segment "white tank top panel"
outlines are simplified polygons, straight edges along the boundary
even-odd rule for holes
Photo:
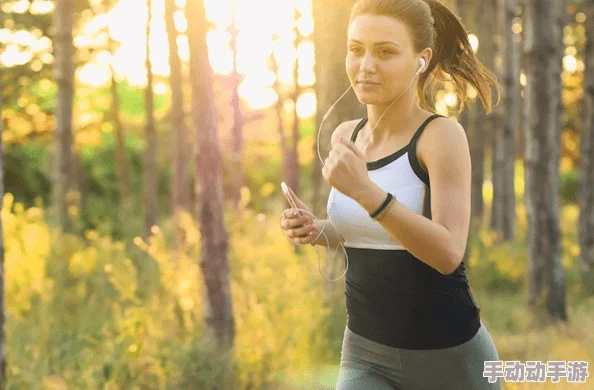
[[[428,118],[414,134],[409,144],[388,156],[372,162],[367,162],[368,174],[371,181],[387,192],[391,193],[396,197],[397,201],[414,212],[431,217],[430,206],[430,188],[428,174],[421,167],[416,156],[416,142],[428,123],[441,115],[435,114]],[[388,233],[379,222],[371,218],[366,210],[354,200],[332,187],[328,198],[327,209],[328,218],[337,232],[345,238],[344,247],[393,250],[405,248]],[[355,141],[358,131],[367,123],[367,118],[363,118],[355,128],[351,137],[351,141]]]

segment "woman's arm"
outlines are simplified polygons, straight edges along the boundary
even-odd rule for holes
[[[427,168],[431,182],[431,202],[432,220],[411,210],[397,201],[390,208],[379,222],[393,238],[399,242],[414,256],[443,274],[451,274],[459,265],[465,253],[471,213],[471,162],[467,139],[463,128],[455,121],[435,120],[439,125],[427,127],[423,135],[427,135],[426,146],[423,161]],[[369,187],[362,190],[355,200],[369,213],[374,212],[386,198],[387,193],[371,181]]]
[[[317,245],[326,246],[330,245],[330,248],[336,249],[340,244],[340,243],[344,243],[344,238],[339,234],[336,231],[328,219],[323,220],[315,220],[314,222],[315,226],[316,224],[318,235],[324,225],[323,234],[320,234],[318,238],[312,242],[312,245]],[[324,234],[328,237],[328,243],[326,238]]]

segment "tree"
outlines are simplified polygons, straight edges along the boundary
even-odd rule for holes
[[[55,77],[57,85],[57,96],[55,113],[56,119],[55,147],[52,171],[52,209],[54,224],[59,227],[65,232],[70,232],[73,228],[73,224],[68,212],[68,201],[71,196],[72,181],[71,168],[73,160],[73,136],[72,119],[74,84],[73,41],[73,19],[74,7],[73,0],[57,0],[54,13],[55,35],[54,39],[55,59]]]
[[[492,133],[494,129],[493,122],[493,115],[487,115],[485,111],[477,108],[474,126],[475,130],[473,137],[469,140],[472,159],[472,202],[473,232],[478,230],[484,214],[484,204],[483,193],[485,150],[487,146],[487,135]],[[481,1],[476,4],[476,15],[477,23],[482,28],[477,28],[476,32],[479,43],[477,54],[478,58],[490,69],[494,69],[494,52],[493,48],[494,44],[495,25],[492,14],[495,14],[494,5],[494,1]]]
[[[565,297],[564,275],[561,260],[561,245],[559,211],[559,184],[560,114],[558,107],[560,96],[560,89],[557,85],[560,81],[560,65],[561,57],[558,52],[560,48],[562,27],[557,16],[561,12],[556,0],[527,0],[526,9],[525,28],[526,32],[524,44],[527,77],[525,114],[525,198],[528,228],[527,238],[528,244],[529,304],[534,311],[540,310],[542,293],[547,293],[546,308],[552,320],[567,320]]]
[[[580,263],[583,275],[583,287],[590,288],[589,292],[593,294],[594,278],[594,2],[587,2],[584,9],[586,16],[586,34],[584,81],[583,117],[581,129],[580,152],[580,180],[579,203],[580,210],[579,227]]]
[[[5,251],[4,244],[2,219],[0,217],[0,389],[5,389],[6,385],[6,378],[5,327],[5,312],[4,297],[5,291],[4,287],[5,283],[4,270],[4,259]],[[4,149],[2,137],[3,131],[3,120],[2,109],[3,105],[2,94],[0,93],[0,200],[3,201],[4,195],[4,166],[3,151]],[[1,78],[2,70],[0,67],[0,91],[2,90],[2,76]]]
[[[274,107],[278,122],[277,128],[279,133],[280,146],[281,150],[282,174],[286,181],[289,176],[289,148],[287,144],[287,140],[285,134],[283,117],[284,119],[283,111],[284,99],[281,86],[280,79],[279,65],[273,53],[272,53],[270,58],[272,70],[276,76],[273,86],[274,90],[278,97]],[[285,198],[285,208],[290,208],[291,206]]]
[[[232,165],[231,174],[232,188],[232,192],[231,196],[235,210],[238,211],[241,194],[240,191],[243,184],[242,170],[241,166],[243,143],[243,130],[245,123],[245,119],[242,113],[241,106],[241,100],[239,94],[239,87],[243,78],[239,73],[237,69],[237,60],[238,56],[237,43],[238,34],[237,21],[237,0],[233,1],[233,21],[230,27],[231,37],[230,45],[233,55],[233,69],[230,76],[231,88],[232,93],[231,104],[233,111],[233,123],[231,131],[232,143],[231,155]]]
[[[213,73],[208,57],[208,48],[206,42],[206,35],[208,27],[205,11],[204,0],[186,2],[186,12],[188,23],[188,34],[190,50],[190,79],[192,90],[192,118],[194,123],[196,144],[195,155],[197,211],[201,235],[201,260],[200,264],[204,280],[205,290],[205,310],[207,331],[215,336],[218,346],[223,349],[232,348],[234,341],[235,328],[230,291],[228,256],[228,235],[224,226],[222,171],[222,159],[218,141],[218,128],[214,102]]]
[[[190,211],[191,203],[189,189],[190,185],[187,167],[190,160],[188,144],[188,130],[185,123],[186,116],[184,109],[182,70],[181,61],[178,52],[178,47],[177,40],[178,34],[174,22],[174,15],[176,8],[174,0],[165,0],[165,20],[168,38],[170,74],[169,78],[172,97],[170,117],[171,131],[173,140],[172,145],[173,172],[172,176],[173,198],[172,207],[175,219],[179,222],[179,211]],[[180,232],[177,233],[178,246],[179,246],[181,237]],[[180,226],[177,222],[175,226]]]
[[[511,241],[515,234],[516,210],[515,181],[516,140],[519,124],[519,105],[520,93],[519,52],[513,27],[514,20],[516,16],[516,0],[500,0],[503,14],[504,38],[504,87],[506,92],[504,99],[504,116],[501,141],[503,160],[500,167],[502,171],[501,179],[502,189],[501,193],[502,215],[501,228],[504,240]]]
[[[109,63],[110,71],[111,75],[110,86],[111,95],[112,99],[111,104],[111,118],[115,131],[116,153],[116,159],[115,163],[117,168],[120,196],[121,221],[127,221],[131,216],[131,197],[125,145],[125,141],[124,127],[122,123],[120,112],[121,102],[114,68],[112,62]],[[113,56],[116,50],[116,44],[109,33],[109,29],[107,26],[108,40],[107,44],[109,52]],[[104,11],[106,15],[114,4],[114,0],[106,0],[104,3]]]
[[[326,0],[313,0],[315,59],[315,76],[316,80],[315,89],[317,103],[316,114],[317,132],[321,132],[319,139],[320,143],[319,147],[322,160],[326,158],[330,151],[330,141],[331,135],[338,125],[345,121],[360,118],[366,115],[366,108],[358,100],[352,90],[337,104],[331,115],[324,122],[324,127],[320,128],[322,118],[330,107],[344,92],[349,86],[349,81],[346,73],[345,66],[347,33],[350,11],[354,1]],[[312,211],[318,218],[322,218],[321,212],[326,210],[325,202],[328,197],[321,194],[329,194],[330,189],[321,174],[322,164],[318,156],[317,143],[317,137],[314,146],[314,162],[312,182],[313,182]]]
[[[147,0],[146,48],[146,57],[147,85],[145,91],[146,129],[146,146],[145,150],[144,183],[145,192],[144,196],[145,202],[145,237],[149,236],[151,232],[151,228],[157,223],[158,207],[157,164],[156,132],[154,116],[153,85],[153,77],[152,66],[150,58],[150,24],[152,17],[151,7],[152,5],[152,0]]]
[[[477,121],[479,115],[478,110],[479,109],[477,99],[471,99],[466,105],[464,110],[460,114],[460,122],[468,136],[469,145],[472,163],[471,182],[472,189],[471,192],[471,227],[468,238],[469,245],[467,245],[463,261],[467,264],[471,249],[471,243],[479,230],[482,216],[483,204],[482,190],[484,178],[484,127],[479,125]],[[463,23],[467,28],[468,32],[473,33],[476,31],[477,19],[481,10],[477,4],[473,4],[470,0],[457,0],[457,13]],[[480,42],[485,45],[486,41]],[[484,5],[485,1],[480,3]]]
[[[492,185],[493,193],[490,225],[492,230],[498,232],[498,239],[501,238],[503,219],[503,194],[504,184],[503,169],[505,154],[503,142],[504,140],[503,132],[505,107],[503,105],[493,110],[493,124],[491,142],[492,175]],[[504,40],[505,20],[504,15],[503,0],[491,0],[495,16],[494,21],[494,34],[493,45],[495,61],[494,64],[494,71],[500,81],[505,78],[504,60],[505,55]]]
[[[287,161],[288,164],[286,173],[287,173],[286,179],[287,183],[293,190],[295,194],[299,197],[300,193],[299,174],[300,170],[299,163],[299,157],[298,148],[300,140],[299,127],[300,122],[297,110],[297,105],[300,94],[301,95],[302,89],[298,81],[299,56],[296,55],[293,71],[294,87],[292,97],[293,103],[293,111],[292,132],[290,147],[288,150]],[[296,38],[295,43],[295,49],[297,52],[301,42],[303,42],[303,38],[298,29],[296,22],[299,16],[296,3],[294,3],[294,22],[295,20],[294,30]]]

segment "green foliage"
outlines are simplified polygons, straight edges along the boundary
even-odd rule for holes
[[[575,168],[560,174],[560,190],[561,202],[565,204],[572,203],[578,203],[579,175]]]
[[[83,236],[51,234],[41,207],[25,208],[7,194],[2,215],[5,229],[6,257],[7,350],[10,357],[8,389],[64,387],[68,388],[151,389],[260,389],[284,371],[297,375],[327,356],[328,346],[326,325],[329,312],[322,304],[323,284],[312,249],[303,255],[295,256],[292,246],[280,235],[275,216],[270,219],[243,209],[241,215],[226,214],[229,230],[232,299],[236,325],[235,347],[232,354],[217,354],[205,341],[202,275],[198,263],[200,256],[200,233],[190,214],[183,214],[178,223],[168,219],[146,242],[139,237],[118,240],[94,230],[87,230]],[[173,246],[175,226],[184,234],[181,246],[176,250]]]
[[[127,81],[118,84],[118,89],[120,96],[122,112],[132,117],[144,117],[145,113],[145,89],[129,85]],[[154,95],[153,98],[155,110],[160,110],[169,104],[165,95]]]
[[[49,204],[51,185],[49,174],[50,157],[45,146],[37,143],[29,143],[21,146],[17,145],[6,145],[4,151],[4,180],[5,192],[12,193],[17,202],[23,203],[27,207],[33,206],[36,198],[40,198],[44,204]]]
[[[180,374],[177,381],[177,388],[191,390],[231,390],[239,388],[240,385],[237,379],[236,367],[234,365],[233,356],[228,354],[220,354],[208,347],[199,339],[195,338],[188,343],[179,355],[179,360],[176,365],[180,368]]]

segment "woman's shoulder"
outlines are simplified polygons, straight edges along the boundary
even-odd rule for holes
[[[464,128],[458,121],[444,116],[433,118],[427,125],[417,142],[416,149],[417,155],[421,166],[423,170],[427,170],[425,157],[434,155],[440,152],[447,152],[452,153],[459,152],[463,152],[462,148],[468,148],[468,142]]]
[[[357,119],[345,121],[338,125],[332,134],[331,139],[331,146],[333,147],[338,140],[341,136],[349,140],[355,128],[364,118],[359,118],[361,119]]]

